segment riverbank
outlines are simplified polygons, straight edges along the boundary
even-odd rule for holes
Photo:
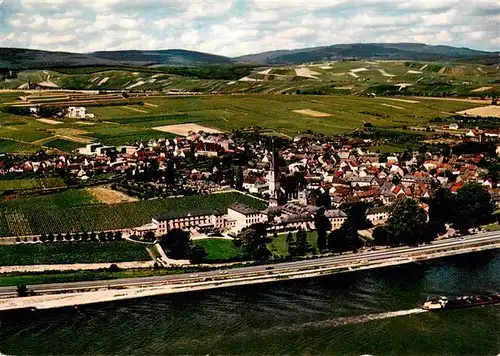
[[[500,242],[495,235],[496,240],[490,241],[488,237],[480,239],[477,243],[474,239],[468,246],[461,246],[465,242],[457,241],[438,247],[431,246],[378,253],[366,253],[348,257],[342,256],[324,262],[320,259],[280,269],[279,265],[241,268],[244,272],[237,272],[226,271],[201,273],[196,275],[182,276],[159,282],[140,282],[130,285],[109,286],[104,282],[99,287],[81,286],[77,288],[64,288],[47,291],[42,295],[18,298],[11,294],[0,300],[0,311],[23,309],[50,309],[138,298],[160,295],[255,284],[275,282],[286,280],[310,278],[326,275],[393,266],[462,254],[500,248]]]

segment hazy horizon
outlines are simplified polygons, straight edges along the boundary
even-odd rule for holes
[[[0,0],[0,47],[7,47],[82,53],[115,50],[147,50],[182,49],[209,53],[232,57],[268,51],[303,48],[351,43],[420,43],[470,48],[483,51],[496,52],[500,47],[498,28],[500,20],[500,8],[496,0],[479,1],[442,1],[362,0],[353,4],[345,0],[290,1],[268,0],[207,0],[193,1],[171,0],[36,0]]]

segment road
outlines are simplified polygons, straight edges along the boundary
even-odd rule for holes
[[[124,287],[137,285],[158,284],[177,284],[201,281],[208,279],[215,279],[222,278],[227,279],[261,275],[276,274],[297,271],[303,269],[319,267],[326,267],[341,263],[343,264],[360,262],[369,263],[378,262],[398,257],[402,258],[421,253],[430,253],[445,249],[460,248],[465,248],[480,244],[491,244],[500,243],[500,232],[491,232],[435,241],[431,244],[414,247],[401,247],[355,253],[350,253],[342,255],[268,265],[261,265],[203,272],[197,272],[193,274],[181,274],[136,278],[62,283],[33,285],[27,287],[39,293],[61,290],[76,290],[113,287]],[[16,287],[0,287],[0,298],[16,292]]]

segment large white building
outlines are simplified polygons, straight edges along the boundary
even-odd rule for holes
[[[260,211],[249,207],[240,203],[235,203],[228,208],[226,213],[211,209],[195,211],[191,211],[185,214],[173,211],[157,215],[152,218],[152,222],[146,225],[132,229],[131,233],[137,235],[143,235],[148,232],[154,232],[156,236],[161,236],[166,234],[173,229],[181,229],[188,230],[195,229],[202,232],[216,229],[221,230],[227,230],[236,233],[247,227],[257,223],[263,223],[267,221],[267,215]]]
[[[255,209],[250,208],[243,204],[239,203],[235,203],[228,208],[227,219],[229,221],[234,222],[234,226],[231,227],[234,232],[238,232],[247,227],[254,224],[267,222],[267,215],[260,211]]]

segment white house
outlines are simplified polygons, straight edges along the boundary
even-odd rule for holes
[[[101,143],[90,143],[92,144],[88,144],[84,147],[80,148],[77,149],[79,154],[86,155],[92,155],[97,154],[97,148],[105,146]]]
[[[324,215],[329,219],[332,226],[332,230],[336,230],[340,228],[346,220],[347,218],[347,213],[346,215],[343,211],[336,209],[331,209],[325,211]]]
[[[72,118],[85,118],[86,116],[86,108],[84,107],[68,107],[68,112],[67,117]]]
[[[380,206],[382,207],[368,208],[366,212],[366,218],[374,225],[384,224],[388,219],[389,217],[389,208],[386,206]]]

